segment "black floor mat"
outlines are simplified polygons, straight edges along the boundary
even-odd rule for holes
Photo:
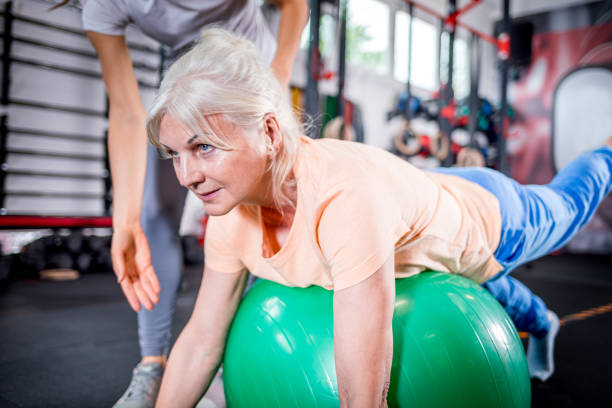
[[[110,407],[123,392],[129,381],[132,369],[139,359],[135,314],[130,310],[112,274],[86,275],[72,282],[24,281],[13,282],[0,298],[0,407]],[[555,374],[545,383],[532,382],[533,407],[597,407],[610,406],[612,377],[609,366],[612,359],[612,312],[570,322],[561,328],[557,341]],[[566,255],[548,256],[523,267],[513,273],[545,301],[560,317],[612,303],[612,256]],[[201,275],[201,268],[196,266],[187,271],[177,307],[174,336],[181,330],[191,313]]]
[[[140,358],[137,334],[137,316],[129,307],[113,275],[109,274],[91,274],[71,282],[34,281],[15,281],[0,298],[0,407],[111,407],[121,395],[129,383],[132,370]],[[201,276],[201,267],[193,267],[184,274],[183,290],[179,294],[173,331],[175,336],[185,324],[192,310]]]

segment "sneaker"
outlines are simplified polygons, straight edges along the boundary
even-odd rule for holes
[[[163,372],[163,368],[161,364],[155,363],[139,363],[134,369],[131,381],[126,391],[112,408],[152,408],[154,407],[161,383]]]
[[[560,327],[560,323],[556,314],[548,309],[548,318],[551,324],[549,331],[546,336],[540,339],[530,335],[527,355],[527,359],[530,376],[543,382],[547,380],[554,372],[554,350],[555,340]]]

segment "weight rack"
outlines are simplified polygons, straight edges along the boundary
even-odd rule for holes
[[[93,50],[83,49],[67,44],[54,43],[43,36],[31,38],[15,29],[16,24],[51,33],[59,32],[75,38],[75,42],[86,38],[85,31],[67,26],[49,22],[42,19],[14,12],[13,1],[7,1],[0,14],[3,20],[2,64],[0,90],[0,229],[11,229],[112,227],[111,215],[112,192],[107,149],[107,130],[103,134],[67,132],[26,126],[11,125],[11,111],[16,108],[27,109],[37,115],[58,114],[81,120],[108,120],[108,98],[104,93],[104,109],[20,97],[11,94],[11,82],[14,75],[20,69],[33,69],[41,73],[59,73],[70,76],[69,82],[78,77],[102,82],[99,70],[76,67],[72,64],[50,62],[38,57],[38,53],[52,53],[63,60],[74,56],[97,63],[97,55]],[[96,207],[103,210],[77,216],[67,214],[47,213],[44,203],[37,211],[9,204],[11,200],[28,199],[39,200],[43,203],[47,200],[69,200],[75,203],[100,202]],[[49,151],[32,146],[11,147],[9,141],[19,137],[50,142],[76,143],[102,153]],[[128,41],[129,50],[157,57],[158,65],[135,61],[134,68],[148,74],[156,74],[158,82],[161,65],[161,49]],[[64,179],[66,186],[102,183],[101,191],[92,192],[77,188],[70,191],[56,191],[32,188],[28,182],[34,178],[49,186]],[[33,160],[52,160],[70,162],[77,169],[59,165],[46,169],[26,168],[14,165],[15,158],[29,163]],[[37,51],[27,56],[13,54],[15,44],[25,45]],[[151,90],[157,88],[157,83],[139,79],[139,88]],[[7,182],[11,178],[19,181],[11,186]]]

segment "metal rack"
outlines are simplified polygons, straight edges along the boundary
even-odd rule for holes
[[[97,56],[87,42],[88,49],[76,46],[69,41],[49,41],[53,34],[74,38],[74,44],[87,41],[85,31],[15,12],[12,1],[8,1],[0,15],[3,19],[2,77],[0,87],[0,228],[36,228],[111,227],[110,213],[112,197],[108,158],[106,146],[107,134],[108,103],[99,69]],[[160,70],[160,49],[128,41],[129,50],[156,58],[157,64],[134,61],[134,68],[150,78],[137,80],[142,91],[156,89]],[[44,92],[35,86],[43,76],[50,78],[48,85],[61,90]],[[74,130],[58,129],[53,123],[67,123],[71,121],[79,122],[82,129]],[[48,35],[27,36],[27,30],[44,30]],[[26,92],[15,92],[16,83],[22,88],[34,88]],[[70,92],[82,94],[72,100]],[[70,64],[75,58],[86,63]],[[15,47],[21,47],[21,53],[15,53]],[[25,53],[24,48],[35,51]]]

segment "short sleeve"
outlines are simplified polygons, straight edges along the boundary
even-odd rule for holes
[[[240,252],[232,243],[232,229],[225,225],[223,217],[215,217],[211,216],[206,226],[205,245],[205,256],[204,260],[207,267],[217,272],[226,273],[236,273],[242,271],[245,267],[240,258]]]
[[[366,279],[377,271],[393,253],[402,221],[397,202],[391,200],[381,192],[368,190],[364,187],[353,187],[339,192],[330,200],[321,213],[317,234],[318,242],[324,257],[330,267],[335,291],[355,285]]]
[[[83,7],[82,19],[84,31],[92,31],[104,34],[113,35],[124,35],[126,26],[131,22],[125,5],[120,4],[121,0],[88,0]]]

